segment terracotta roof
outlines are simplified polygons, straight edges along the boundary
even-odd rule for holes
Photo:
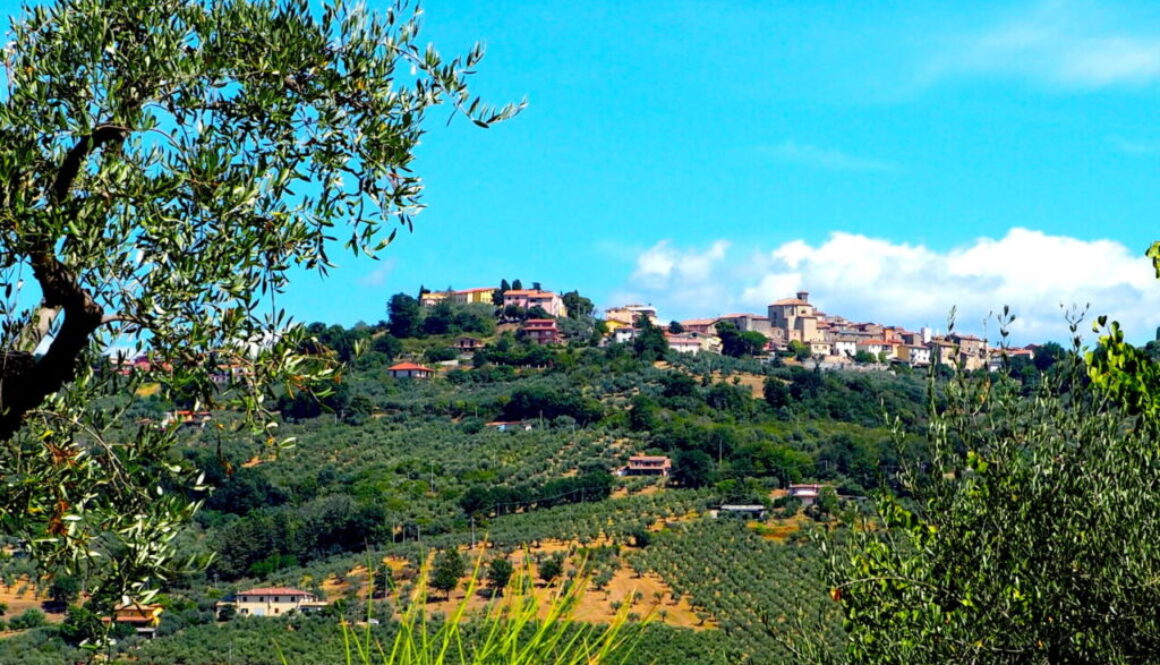
[[[811,304],[807,301],[796,298],[786,298],[775,301],[772,305],[776,306],[795,305],[809,305]]]
[[[768,317],[757,314],[749,313],[735,313],[731,314],[724,315],[719,318],[723,319],[744,318],[746,317],[756,319],[768,320]]]
[[[528,319],[522,326],[525,330],[538,329],[540,330],[553,329],[557,328],[557,324],[555,319]]]
[[[504,296],[535,296],[539,295],[551,297],[554,293],[550,291],[525,290],[509,290],[504,292]]]
[[[281,595],[302,595],[311,596],[315,595],[309,592],[287,587],[270,587],[268,588],[255,588],[250,590],[238,592],[236,595],[240,596],[263,595],[272,595],[276,596]]]
[[[389,371],[421,371],[434,372],[432,369],[418,364],[407,362],[394,365],[388,368]]]
[[[665,462],[670,460],[667,456],[634,455],[629,458],[630,462],[634,461],[643,462]]]
[[[698,326],[711,325],[720,319],[715,318],[701,318],[697,319],[692,319],[680,321],[682,326]]]

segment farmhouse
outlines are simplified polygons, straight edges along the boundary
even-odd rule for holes
[[[275,587],[271,588],[257,588],[237,593],[232,604],[236,607],[239,614],[253,616],[276,616],[285,614],[295,610],[303,612],[321,609],[327,606],[326,601],[321,601],[312,593],[296,589],[284,587]]]
[[[484,347],[485,343],[481,340],[471,337],[464,336],[457,339],[455,343],[455,348],[462,353],[472,353]]]
[[[132,604],[120,606],[114,609],[112,616],[102,617],[101,622],[123,624],[133,626],[139,636],[152,638],[160,622],[160,618],[163,608],[159,605],[141,605]]]
[[[392,365],[388,370],[391,376],[395,378],[404,378],[427,379],[433,375],[434,370],[418,364],[407,362]]]
[[[666,477],[670,474],[672,467],[671,460],[666,456],[635,455],[629,458],[627,465],[617,470],[614,475],[623,476],[659,476]]]

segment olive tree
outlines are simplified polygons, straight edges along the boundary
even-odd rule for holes
[[[851,547],[830,547],[829,579],[833,598],[842,605],[848,635],[846,657],[852,663],[1151,663],[1160,649],[1160,583],[1160,429],[1156,366],[1125,342],[1113,323],[1093,350],[1085,354],[1076,335],[1073,350],[1031,398],[1003,372],[989,377],[956,376],[947,387],[948,407],[933,415],[930,428],[931,464],[902,474],[906,500],[883,495],[877,502],[881,528],[853,533]]]
[[[465,81],[483,54],[479,46],[451,61],[418,44],[418,12],[403,0],[379,15],[339,0],[312,7],[306,0],[60,0],[24,9],[9,27],[0,95],[0,436],[0,530],[16,537],[47,569],[76,573],[99,598],[141,594],[180,566],[172,537],[197,507],[197,474],[171,458],[177,424],[137,423],[126,417],[134,390],[148,383],[197,410],[222,403],[246,414],[241,421],[270,440],[267,389],[275,383],[301,390],[332,369],[297,354],[303,332],[277,305],[293,271],[327,272],[337,248],[372,255],[386,246],[421,207],[421,181],[409,168],[428,110],[444,103],[482,128],[516,113],[518,106],[489,107],[470,95]],[[117,347],[150,354],[149,360],[124,377],[108,354]],[[216,387],[214,375],[227,370],[233,379],[228,391]]]

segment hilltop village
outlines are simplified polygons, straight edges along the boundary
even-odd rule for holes
[[[812,361],[823,369],[867,368],[882,369],[897,364],[928,368],[931,364],[959,366],[967,370],[996,369],[1002,357],[1034,359],[1034,347],[998,349],[988,346],[987,340],[968,333],[935,334],[929,327],[913,331],[900,326],[847,320],[844,316],[825,313],[810,302],[808,291],[802,291],[769,304],[766,313],[736,313],[664,323],[655,306],[629,303],[606,309],[597,323],[598,345],[633,342],[647,325],[661,328],[669,348],[680,353],[723,353],[733,356],[725,341],[739,336],[746,341],[740,347],[756,358],[793,357],[800,361]],[[423,291],[418,302],[425,307],[435,307],[443,303],[492,305],[498,308],[501,320],[517,324],[516,331],[526,342],[545,345],[563,344],[575,339],[560,322],[565,319],[593,315],[595,311],[569,312],[563,295],[538,287],[531,289],[482,287],[463,290]],[[481,342],[467,338],[460,341],[460,350],[468,351]],[[579,299],[590,306],[590,302],[571,291],[572,299]]]

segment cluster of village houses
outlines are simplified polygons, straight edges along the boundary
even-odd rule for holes
[[[954,333],[936,336],[928,327],[914,332],[898,326],[852,321],[820,311],[809,301],[809,293],[801,290],[793,297],[778,300],[768,305],[766,314],[742,313],[680,321],[681,333],[665,332],[670,349],[684,353],[721,352],[721,343],[716,324],[729,321],[741,332],[757,332],[767,337],[766,351],[771,354],[801,345],[808,348],[811,356],[826,367],[849,366],[862,350],[883,364],[902,363],[918,367],[934,364],[960,364],[967,369],[996,368],[1002,356],[988,346],[986,340],[973,335]],[[520,327],[523,338],[534,344],[555,344],[565,341],[556,319],[567,315],[562,298],[551,290],[508,290],[502,294],[502,307],[513,306],[527,310],[539,307],[551,318],[528,318]],[[630,343],[640,331],[638,324],[642,317],[659,326],[667,327],[652,306],[631,304],[605,309],[604,319],[609,332],[604,342]],[[430,307],[443,301],[492,304],[495,288],[483,288],[423,294],[421,303]],[[483,342],[466,337],[457,343],[461,351],[470,352]],[[1007,357],[1034,356],[1033,348],[1006,349]]]
[[[928,327],[914,332],[899,326],[850,321],[843,317],[824,313],[810,303],[808,292],[800,291],[794,297],[781,299],[768,305],[766,314],[742,313],[680,321],[682,332],[666,334],[671,349],[684,352],[720,351],[721,342],[717,334],[717,323],[730,322],[741,332],[758,332],[767,338],[766,350],[772,353],[800,345],[808,348],[811,356],[828,367],[849,365],[862,350],[883,363],[902,363],[914,366],[928,366],[933,363],[949,365],[960,364],[967,370],[996,367],[1002,354],[988,347],[986,340],[973,335],[956,333],[936,336]],[[630,341],[637,333],[636,321],[643,316],[659,324],[655,308],[638,305],[627,305],[606,310],[605,317],[614,341]],[[1033,356],[1033,349],[1006,349],[1007,356]]]

